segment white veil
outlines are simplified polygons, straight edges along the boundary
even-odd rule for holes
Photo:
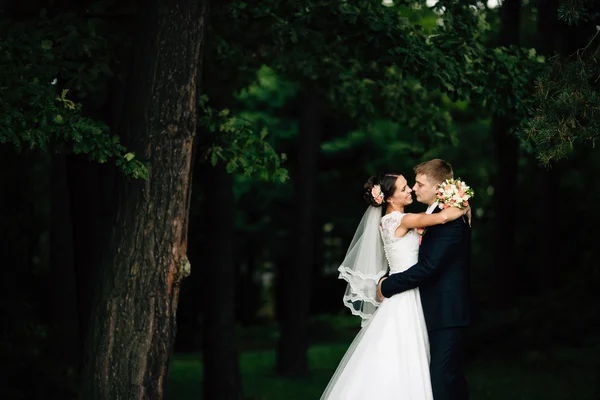
[[[380,303],[377,298],[376,291],[379,279],[386,274],[388,266],[380,233],[381,209],[370,205],[361,220],[342,264],[338,269],[339,278],[349,282],[343,298],[344,304],[351,310],[352,314],[362,317],[361,326],[365,326]]]

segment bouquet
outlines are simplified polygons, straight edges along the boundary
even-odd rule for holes
[[[443,209],[450,207],[456,207],[460,209],[463,209],[469,206],[469,199],[475,196],[472,188],[459,178],[457,179],[449,179],[442,183],[437,185],[437,198],[440,208]]]

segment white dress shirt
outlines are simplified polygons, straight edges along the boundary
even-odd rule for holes
[[[426,214],[432,214],[436,207],[438,207],[438,202],[433,203],[435,204],[430,205],[427,209]]]

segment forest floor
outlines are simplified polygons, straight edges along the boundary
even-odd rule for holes
[[[576,347],[562,345],[543,350],[520,350],[516,352],[488,349],[472,352],[468,366],[468,379],[472,400],[600,400],[599,368],[600,364],[600,345],[596,344]],[[242,350],[240,361],[245,399],[253,400],[315,400],[319,398],[356,332],[356,319],[343,317],[321,317],[312,324],[314,343],[309,350],[309,374],[303,379],[284,379],[276,377],[274,373],[275,355],[274,346],[277,333],[273,326],[242,329],[240,335]],[[202,370],[201,355],[197,353],[175,354],[172,360],[169,382],[169,399],[174,400],[202,399]]]

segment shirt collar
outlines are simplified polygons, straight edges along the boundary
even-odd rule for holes
[[[438,205],[438,202],[433,203],[435,204],[430,205],[427,209],[426,214],[432,214],[435,209]]]

